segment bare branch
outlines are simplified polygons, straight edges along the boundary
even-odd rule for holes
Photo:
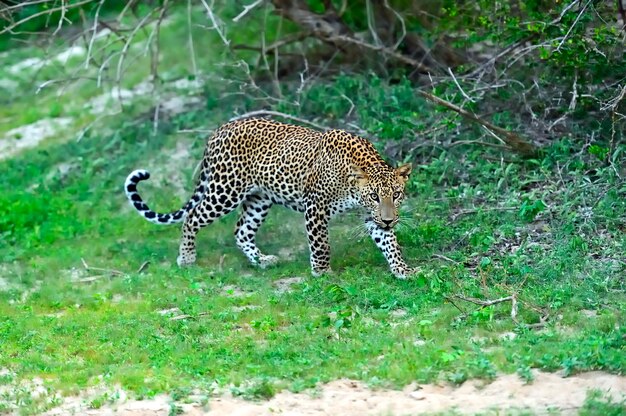
[[[198,75],[198,70],[196,61],[196,57],[193,38],[191,14],[192,9],[191,4],[191,0],[188,0],[187,5],[187,14],[188,36],[188,43],[190,54],[193,72],[196,79]]]
[[[0,35],[9,32],[14,34],[13,29],[31,20],[44,15],[48,15],[60,11],[64,14],[66,10],[76,8],[89,3],[96,1],[97,0],[84,0],[76,3],[68,4],[66,5],[63,1],[61,6],[48,9],[33,14],[22,19],[12,23],[0,31]],[[21,3],[18,7],[24,7],[28,3]]]
[[[207,2],[205,1],[207,0],[201,0],[201,2],[204,6],[207,12],[207,14],[213,25],[212,29],[213,29],[217,32],[221,39],[223,43],[227,46],[231,43],[230,42],[225,36],[220,26],[218,19],[214,14],[211,8]]]
[[[480,124],[489,130],[496,132],[502,136],[502,140],[513,149],[524,156],[534,156],[537,152],[537,148],[532,144],[524,140],[517,134],[494,125],[487,121],[482,119],[474,114],[463,109],[454,104],[440,98],[430,93],[423,91],[418,91],[418,94],[430,101],[436,104],[441,105],[458,113],[464,117]]]
[[[582,8],[572,25],[570,27],[565,35],[555,50],[555,53],[559,51],[561,47],[569,36],[571,32],[578,22],[584,13],[591,2],[591,0],[588,0]]]
[[[57,27],[53,33],[52,36],[56,36],[57,34],[61,29],[63,25],[63,23],[66,19],[65,16],[67,8],[65,4],[66,0],[61,0],[61,15],[57,24]]]
[[[85,70],[89,67],[93,47],[97,32],[100,12],[105,0],[100,0],[99,4],[96,10],[94,18],[94,22],[92,32],[93,32],[88,46],[85,63]]]
[[[467,100],[473,103],[475,100],[468,96],[462,88],[458,82],[455,76],[450,67],[448,67],[448,72],[451,76],[454,82],[461,93]]]
[[[238,15],[234,18],[232,20],[233,22],[237,22],[240,20],[253,9],[265,1],[266,0],[256,0],[256,1],[248,5],[244,6],[244,10]]]
[[[366,0],[366,13],[368,28],[371,34],[372,39],[376,47],[384,46],[376,30],[375,25],[374,18],[372,10],[371,0]]]
[[[264,47],[259,47],[240,44],[234,45],[231,48],[235,49],[251,50],[269,53],[274,53],[274,50],[286,45],[303,40],[312,35],[307,32],[303,32],[289,35],[271,44]]]
[[[384,0],[384,7],[391,11],[400,22],[402,30],[402,33],[394,45],[393,48],[395,50],[398,48],[405,38],[407,33],[406,28],[405,22],[402,16],[394,9],[390,6],[388,0]]]
[[[374,51],[380,52],[400,62],[413,67],[419,71],[428,73],[433,71],[431,68],[416,60],[396,51],[393,49],[382,45],[378,46],[370,44],[350,36],[343,35],[330,38],[331,41],[343,42],[345,44],[350,44]]]
[[[147,21],[149,20],[156,9],[154,9],[145,16],[141,20],[133,30],[129,36],[123,47],[119,58],[117,67],[116,84],[119,86],[121,82],[122,70],[123,64],[124,62],[132,41],[139,30],[143,28]],[[119,87],[118,90],[122,90]]]

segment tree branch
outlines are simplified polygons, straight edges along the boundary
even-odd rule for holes
[[[509,146],[517,152],[526,157],[531,157],[536,155],[538,150],[535,145],[525,140],[517,134],[497,126],[481,118],[454,104],[440,98],[430,93],[423,91],[418,91],[418,94],[430,101],[436,104],[440,105],[456,112],[465,118],[478,123],[487,129],[492,132],[498,133],[503,141]]]

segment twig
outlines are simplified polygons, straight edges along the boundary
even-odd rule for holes
[[[0,31],[0,35],[9,32],[15,34],[12,30],[18,26],[31,20],[43,15],[50,14],[60,11],[63,13],[68,9],[79,7],[92,2],[96,0],[85,0],[76,3],[68,4],[66,5],[64,1],[60,7],[55,7],[51,8],[35,13],[17,21],[12,23],[1,30]],[[30,4],[36,4],[34,3],[21,2],[23,3],[13,7],[24,7]],[[10,7],[6,9],[7,11]]]
[[[350,108],[345,117],[348,119],[355,108],[355,104],[354,103],[349,97],[342,93],[341,96],[343,98],[349,102],[350,104]]]
[[[173,316],[174,317],[169,318],[169,320],[173,321],[191,318],[196,318],[205,316],[209,315],[209,312],[201,312],[195,315],[185,314]]]
[[[268,53],[274,53],[274,50],[286,45],[292,43],[305,39],[312,35],[308,32],[304,32],[302,33],[298,33],[287,36],[269,45],[264,47],[260,47],[252,46],[241,44],[233,45],[232,48],[234,49],[251,50]]]
[[[153,118],[153,136],[156,136],[158,129],[159,120],[160,108],[161,104],[162,103],[158,102],[155,107]]]
[[[153,89],[156,93],[157,89],[158,69],[160,46],[160,33],[161,25],[168,7],[169,0],[164,0],[159,15],[157,19],[155,28],[153,32],[155,34],[154,39],[154,48],[151,47],[151,74],[153,85]]]
[[[432,254],[432,257],[434,257],[442,259],[458,265],[460,263],[446,256],[440,254],[434,253],[436,254]]]
[[[483,211],[514,211],[518,209],[519,208],[511,207],[485,207],[487,208],[482,208],[462,210],[454,214],[450,217],[451,221],[455,221],[458,217],[469,214],[471,214]]]
[[[106,275],[93,275],[95,276],[90,276],[86,277],[76,280],[76,282],[83,283],[87,283],[95,281],[103,277],[106,277]]]
[[[192,26],[191,13],[192,8],[191,5],[191,0],[188,0],[187,5],[187,14],[188,36],[188,45],[190,53],[191,60],[193,73],[197,80],[198,75],[198,71],[197,67],[195,50],[194,46]]]
[[[455,141],[451,143],[447,146],[447,148],[451,148],[456,146],[463,145],[477,144],[478,145],[492,147],[501,149],[505,148],[508,149],[508,147],[488,142],[486,142],[478,140],[458,140],[460,141]]]
[[[448,67],[448,72],[451,76],[454,82],[461,93],[467,100],[473,103],[476,101],[467,95],[467,94],[462,88],[458,82],[457,79],[454,74],[450,67]]]
[[[313,122],[288,114],[276,111],[268,110],[258,110],[249,112],[243,114],[232,118],[228,121],[232,121],[258,116],[276,116],[288,119],[309,125],[321,130],[328,130],[329,128]]]
[[[448,296],[445,296],[445,299],[448,301],[457,309],[462,313],[462,316],[467,316],[467,312],[464,310],[454,302],[453,298]]]
[[[575,76],[572,87],[572,97],[568,109],[570,112],[575,110],[578,94],[577,89],[578,71],[575,71]]]
[[[515,297],[512,295],[492,300],[483,300],[475,298],[462,296],[463,295],[453,295],[458,299],[479,305],[483,307],[486,307],[505,302],[510,301]]]
[[[511,299],[511,318],[516,324],[520,323],[517,321],[517,314],[518,310],[517,305],[517,299],[515,295],[512,295],[510,301]]]
[[[366,0],[366,16],[367,20],[368,28],[371,34],[372,39],[376,47],[381,47],[383,45],[376,31],[375,26],[374,18],[372,12],[371,0]]]
[[[400,22],[401,26],[402,32],[400,36],[394,45],[393,48],[395,50],[401,45],[405,38],[407,33],[406,28],[405,22],[400,13],[399,13],[394,9],[390,6],[388,0],[384,0],[384,4],[383,2],[384,7],[391,11],[396,17]]]
[[[94,120],[90,122],[84,127],[80,130],[76,138],[77,143],[81,141],[85,136],[88,131],[97,123],[104,118],[109,117],[120,114],[123,110],[118,110],[113,113],[109,113],[105,112],[97,116]]]
[[[105,0],[100,0],[94,16],[94,20],[91,39],[90,39],[87,51],[85,62],[85,69],[88,69],[90,63],[92,51],[95,40],[97,33],[100,12]]]
[[[122,276],[126,274],[122,272],[114,269],[110,269],[95,267],[89,266],[83,258],[81,258],[81,261],[84,267],[87,271],[98,271],[106,273],[113,275]]]
[[[244,6],[244,10],[238,15],[234,18],[232,20],[233,22],[237,22],[241,19],[253,9],[265,1],[263,0],[256,0],[256,1],[248,5]]]
[[[50,85],[62,83],[68,83],[73,81],[77,81],[82,79],[94,81],[96,80],[96,78],[84,76],[76,76],[78,77],[73,77],[61,79],[56,79],[48,80],[40,84],[37,88],[35,92],[35,95],[39,94],[42,90]]]
[[[66,19],[65,14],[66,14],[67,6],[65,5],[66,1],[67,0],[61,0],[61,15],[58,22],[57,27],[53,33],[52,32],[52,36],[56,36],[61,29],[63,25],[63,23]]]
[[[143,271],[147,268],[150,263],[150,262],[146,260],[146,261],[143,262],[137,271],[137,274],[141,273]]]
[[[223,43],[227,46],[231,43],[230,42],[225,36],[222,30],[219,25],[219,23],[211,8],[207,3],[205,0],[201,0],[201,2],[204,6],[207,12],[207,14],[213,25],[212,29],[213,29],[217,32],[221,39]]]
[[[329,38],[329,41],[333,42],[337,41],[355,45],[385,54],[394,59],[405,64],[413,67],[419,71],[427,73],[433,72],[431,68],[416,60],[396,51],[393,49],[382,45],[380,46],[373,45],[350,36],[340,35]]]
[[[143,27],[156,9],[153,9],[143,18],[141,20],[133,30],[129,36],[122,49],[120,55],[117,67],[117,73],[115,82],[118,87],[118,91],[121,91],[121,85],[122,67],[129,49],[132,41],[137,32]],[[118,94],[120,99],[121,103],[121,96],[122,95]]]
[[[578,22],[586,10],[588,6],[591,2],[591,0],[588,0],[586,4],[584,5],[573,23],[570,27],[561,41],[555,50],[555,53],[559,51],[561,47],[569,36],[571,32]]]

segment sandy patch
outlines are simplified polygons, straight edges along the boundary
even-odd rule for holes
[[[170,83],[169,85],[175,89],[184,90],[197,90],[201,89],[203,85],[203,81],[197,78],[194,79],[182,78],[177,80]]]
[[[273,286],[276,287],[276,292],[280,294],[292,292],[293,290],[292,286],[298,284],[302,283],[305,279],[302,277],[290,277],[286,278],[279,279],[273,282]]]
[[[0,89],[5,89],[3,90],[11,91],[15,90],[19,86],[18,82],[11,79],[6,78],[2,78],[1,80],[0,78]]]
[[[31,124],[18,127],[7,132],[4,138],[0,139],[0,159],[6,158],[15,154],[24,149],[37,146],[40,142],[54,135],[60,130],[72,124],[72,118],[45,118]]]
[[[190,107],[200,103],[202,101],[200,98],[192,96],[174,96],[161,102],[160,109],[165,112],[171,114],[178,114],[183,112]]]
[[[51,181],[55,179],[59,179],[62,180],[66,178],[69,174],[81,166],[75,162],[63,162],[54,166],[49,172],[46,176],[46,181]]]
[[[224,296],[237,298],[240,297],[247,297],[252,296],[253,293],[249,292],[247,292],[238,287],[234,285],[226,285],[222,287],[221,294]]]
[[[43,59],[34,57],[32,58],[28,58],[9,67],[8,72],[14,75],[19,75],[26,71],[35,71],[53,62],[57,62],[63,65],[67,64],[68,60],[74,57],[85,55],[86,51],[84,47],[77,45],[70,47],[54,56]]]
[[[123,104],[139,97],[146,97],[154,92],[154,85],[149,81],[145,80],[136,85],[131,89],[126,89],[114,87],[110,90],[89,100],[86,105],[90,108],[90,112],[95,115],[106,114],[112,114],[121,111]],[[198,104],[202,101],[199,97],[193,96],[170,95],[168,94],[160,98],[154,97],[160,102],[159,107],[159,111],[168,114],[178,114],[183,112],[190,107]]]
[[[64,65],[67,64],[68,60],[74,57],[86,55],[86,50],[84,47],[77,45],[70,47],[62,52],[56,55],[53,59],[58,62]]]
[[[505,410],[507,414],[525,411],[537,414],[555,413],[568,415],[575,414],[584,403],[588,390],[597,389],[618,403],[626,399],[626,378],[599,372],[586,373],[564,378],[556,374],[534,371],[535,381],[531,384],[525,384],[515,375],[504,375],[487,384],[483,381],[470,381],[459,387],[445,385],[410,385],[402,390],[371,390],[361,382],[343,379],[319,387],[313,394],[282,392],[268,401],[252,402],[226,394],[206,401],[193,396],[188,399],[186,404],[174,403],[167,395],[159,395],[151,399],[138,401],[130,399],[124,394],[118,394],[116,400],[97,409],[89,409],[89,398],[64,398],[60,406],[44,414],[50,416],[82,414],[94,416],[117,415],[152,416],[166,416],[176,408],[178,414],[189,416],[201,415],[214,416],[254,416],[287,415],[319,416],[340,415],[344,416],[383,415],[411,415],[455,411],[460,414],[473,414],[496,409]]]
[[[136,95],[133,91],[126,89],[114,87],[109,91],[93,98],[86,103],[86,107],[90,108],[90,113],[96,115],[105,114],[113,114],[120,111],[124,101],[132,99]]]
[[[390,316],[397,319],[406,317],[408,315],[408,311],[400,308],[401,309],[395,309],[390,312]]]
[[[259,309],[260,307],[257,305],[245,305],[243,306],[233,306],[231,309],[233,312],[238,313],[251,310]]]
[[[36,70],[42,67],[46,64],[45,60],[38,58],[28,58],[24,60],[13,65],[8,68],[8,72],[14,75],[17,75],[21,73],[25,70]]]

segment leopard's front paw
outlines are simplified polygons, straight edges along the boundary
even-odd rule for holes
[[[333,272],[331,268],[329,267],[327,268],[322,268],[324,269],[318,268],[312,268],[311,272],[314,277],[319,277],[323,275],[332,274]]]
[[[187,253],[183,254],[180,254],[177,258],[177,264],[179,267],[183,267],[194,264],[196,261],[196,254],[194,253]]]
[[[408,265],[402,265],[391,269],[393,270],[392,271],[392,272],[397,279],[401,279],[402,280],[406,279],[411,276],[415,275],[420,272],[420,269],[407,266]]]

